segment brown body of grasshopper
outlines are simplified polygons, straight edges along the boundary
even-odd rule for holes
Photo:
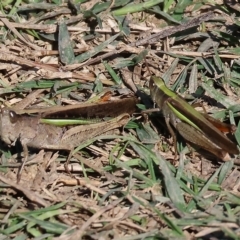
[[[70,106],[52,107],[41,109],[33,109],[19,110],[22,114],[17,113],[7,108],[2,108],[0,115],[0,135],[2,140],[7,144],[11,144],[19,139],[22,144],[34,148],[38,148],[70,150],[78,145],[82,142],[100,134],[123,125],[126,123],[128,116],[134,112],[136,108],[137,99],[134,97],[123,99],[110,102],[93,104],[82,104]],[[98,122],[94,124],[77,126],[69,129],[62,127],[58,127],[54,125],[44,124],[40,122],[40,119],[46,117],[64,117],[66,116],[70,117],[75,116],[86,118],[89,117],[117,117],[107,121]],[[27,115],[31,113],[36,113],[40,113],[36,116]],[[23,114],[25,110],[27,114]]]
[[[80,104],[78,107],[74,106],[39,109],[30,109],[25,111],[33,113],[39,112],[39,116],[31,116],[27,114],[18,114],[10,109],[6,108],[1,109],[0,116],[0,135],[2,140],[9,145],[13,145],[18,139],[21,143],[24,151],[24,162],[26,162],[28,155],[28,148],[66,150],[71,151],[76,147],[85,141],[107,132],[113,129],[118,128],[126,124],[129,120],[129,115],[135,111],[136,107],[137,99],[133,96],[132,98],[122,99],[110,102],[97,104]],[[103,121],[88,125],[80,125],[69,128],[41,123],[41,117],[62,117],[66,115],[69,116],[73,115],[76,116],[90,117],[97,116],[118,116],[107,121]],[[24,110],[20,110],[22,113]]]
[[[14,143],[18,138],[23,146],[24,147],[28,147],[40,149],[48,149],[67,150],[71,150],[78,145],[84,141],[92,138],[108,131],[122,126],[128,122],[129,118],[129,114],[123,114],[115,118],[110,120],[89,125],[84,125],[73,127],[67,130],[67,129],[63,127],[59,127],[52,125],[44,124],[40,122],[40,117],[36,117],[24,115],[18,115],[13,111],[4,107],[1,111],[0,118],[1,123],[0,128],[1,139],[6,143],[10,145]]]

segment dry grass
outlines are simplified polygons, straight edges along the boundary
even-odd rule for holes
[[[63,3],[56,1],[1,1],[0,28],[0,91],[2,104],[16,109],[16,106],[47,107],[57,105],[68,105],[88,101],[93,98],[101,99],[102,95],[117,89],[120,95],[131,95],[130,89],[141,99],[140,109],[152,108],[152,104],[147,85],[151,74],[161,76],[170,88],[191,100],[200,98],[208,112],[215,117],[234,123],[239,119],[240,62],[239,57],[239,4],[232,1],[212,1],[208,3],[192,1],[163,1],[151,0],[144,4],[138,1],[132,5],[124,7],[129,1],[87,1],[81,4],[76,0]],[[175,162],[173,144],[162,116],[153,114],[148,121],[139,114],[134,114],[127,125],[113,132],[90,139],[80,145],[71,159],[69,167],[71,174],[66,173],[64,166],[68,153],[64,151],[49,151],[45,149],[29,149],[29,159],[24,168],[20,182],[16,184],[16,177],[20,164],[19,149],[1,143],[0,205],[1,239],[103,239],[239,239],[239,206],[240,202],[239,185],[239,170],[233,161],[222,163],[217,161],[214,157],[194,151],[188,151],[183,140],[178,139],[179,161]],[[240,143],[240,126],[234,136]],[[155,38],[148,38],[152,34],[160,34]],[[198,18],[204,15],[204,20]]]

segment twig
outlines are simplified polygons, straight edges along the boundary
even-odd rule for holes
[[[136,46],[148,44],[152,44],[156,42],[160,39],[164,38],[187,29],[197,26],[201,23],[205,21],[207,21],[214,18],[214,14],[213,12],[209,12],[209,13],[202,15],[198,17],[194,18],[186,23],[181,24],[183,25],[176,26],[162,30],[161,32],[154,34],[148,37],[137,41],[130,44],[130,46]]]

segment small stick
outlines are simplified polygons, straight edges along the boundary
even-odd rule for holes
[[[205,21],[207,21],[214,18],[214,14],[213,12],[209,12],[205,14],[198,17],[194,18],[191,20],[178,26],[176,26],[169,28],[165,29],[162,31],[158,33],[156,33],[148,37],[137,41],[130,44],[130,46],[137,46],[141,45],[152,44],[156,42],[160,39],[167,37],[174,34],[199,25],[200,24]]]

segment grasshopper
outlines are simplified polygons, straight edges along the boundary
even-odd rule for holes
[[[129,115],[135,111],[137,99],[134,97],[104,103],[94,104],[79,104],[79,106],[57,107],[53,107],[42,109],[33,109],[19,110],[20,114],[6,107],[1,109],[0,114],[0,135],[2,140],[9,145],[14,145],[17,140],[21,142],[24,152],[24,159],[23,164],[18,174],[18,182],[20,179],[20,175],[24,165],[28,158],[28,148],[62,150],[66,150],[70,152],[76,147],[83,142],[113,129],[118,128],[124,125],[128,122],[130,117]],[[104,112],[106,117],[109,116],[118,116],[109,120],[100,122],[99,121],[89,125],[81,125],[69,128],[56,126],[52,124],[48,124],[46,117],[61,117],[72,114],[80,116],[89,117],[96,116],[98,113],[100,117],[104,116]],[[36,113],[36,110],[39,114],[35,117],[25,113]],[[114,102],[116,106],[114,109]],[[70,123],[72,125],[71,120]]]
[[[196,110],[181,97],[166,87],[164,81],[160,78],[152,76],[149,83],[150,93],[153,100],[162,111],[165,118],[166,124],[174,140],[174,146],[176,151],[176,138],[172,126],[178,131],[183,138],[189,142],[194,144],[206,150],[224,161],[228,161],[231,159],[229,154],[239,154],[239,151],[235,143],[229,140],[222,132],[227,131],[233,132],[237,129],[232,125],[225,124],[213,118],[206,114],[202,114]],[[175,159],[176,157],[176,152],[175,153]]]

